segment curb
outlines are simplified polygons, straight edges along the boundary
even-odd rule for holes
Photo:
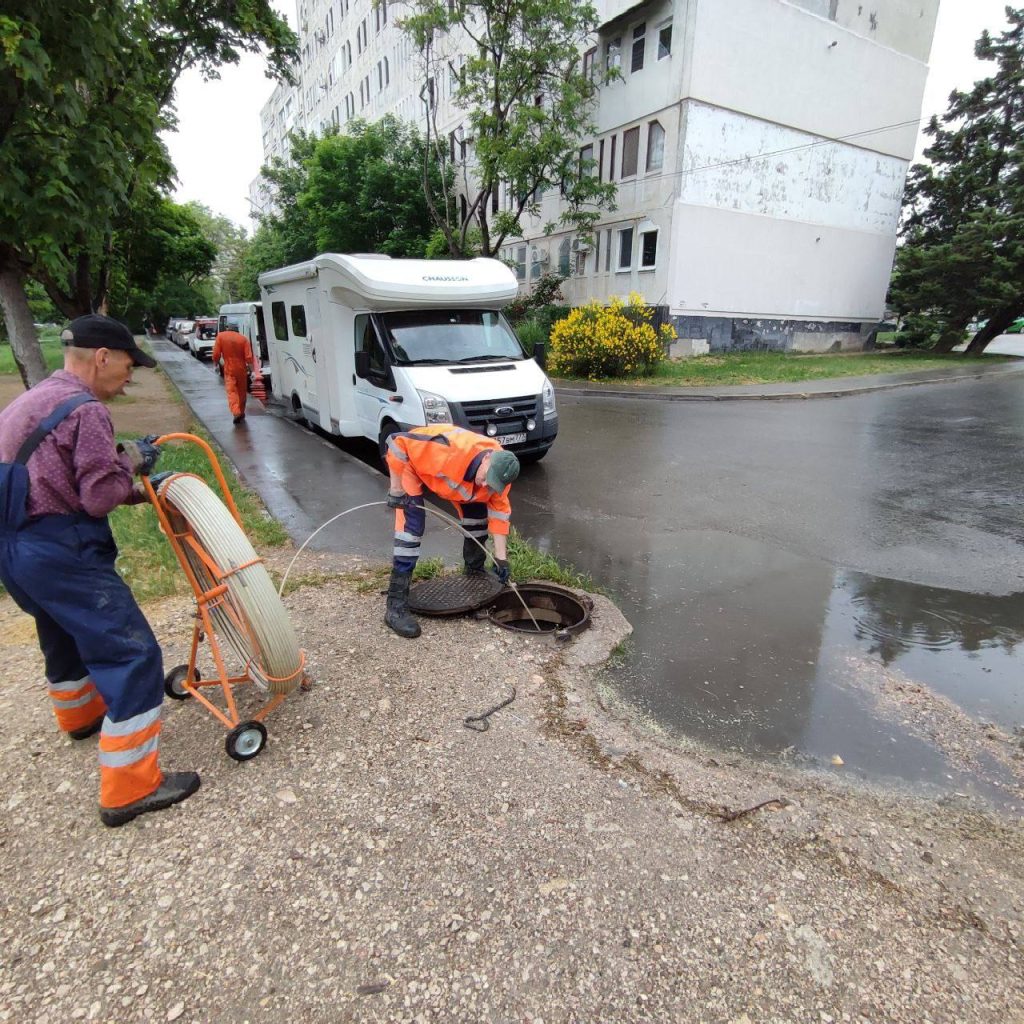
[[[680,402],[757,401],[785,401],[848,397],[875,392],[928,385],[935,385],[982,379],[989,377],[1024,373],[1024,366],[1011,366],[1007,368],[957,374],[945,377],[885,383],[817,391],[775,393],[753,392],[746,394],[718,394],[711,392],[678,393],[674,392],[639,390],[623,390],[599,388],[578,388],[555,386],[556,393],[565,396],[626,398]]]

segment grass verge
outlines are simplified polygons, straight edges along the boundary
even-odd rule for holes
[[[48,372],[62,367],[64,362],[63,347],[60,341],[60,333],[59,328],[46,328],[39,331],[40,344],[45,364]],[[0,347],[0,375],[11,374],[17,374],[17,368],[9,342],[4,342]]]
[[[1012,358],[998,355],[967,356],[961,353],[940,354],[903,349],[886,352],[808,355],[780,352],[747,352],[725,353],[668,361],[660,365],[653,375],[627,378],[631,384],[687,387],[703,387],[794,382],[850,376],[889,374],[997,362]]]
[[[511,575],[513,581],[544,580],[570,587],[595,592],[601,592],[589,576],[576,570],[572,565],[561,562],[552,555],[543,553],[528,543],[513,529],[509,538],[508,550]],[[386,587],[391,570],[390,566],[383,566],[343,575],[339,577],[354,584],[358,593],[375,593]],[[461,572],[461,567],[447,567],[439,556],[419,560],[413,575],[413,581],[432,578],[450,573]],[[292,590],[292,582],[290,578],[286,586],[286,593]]]

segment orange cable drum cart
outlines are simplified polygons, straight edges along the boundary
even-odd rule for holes
[[[177,440],[197,445],[204,451],[219,485],[223,500],[199,477],[191,473],[174,473],[155,489],[146,476],[143,483],[164,532],[194,592],[197,606],[189,663],[174,668],[165,676],[165,693],[178,701],[194,697],[229,730],[224,745],[229,756],[238,761],[250,760],[263,749],[268,735],[262,720],[305,680],[305,652],[300,649],[287,613],[265,567],[242,528],[240,517],[213,449],[201,438],[185,433],[170,433],[155,440],[158,446]],[[235,686],[252,683],[269,695],[267,701],[250,719],[241,721],[233,692]],[[198,647],[205,636],[216,667],[216,677],[203,679],[197,665]],[[226,707],[222,710],[203,693],[204,688],[220,686]],[[242,675],[229,675],[225,657],[225,645],[242,667]]]

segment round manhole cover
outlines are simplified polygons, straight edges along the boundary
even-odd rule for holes
[[[420,581],[410,588],[408,604],[413,613],[429,616],[441,616],[463,614],[480,608],[490,603],[504,588],[490,572],[468,576],[459,573]]]

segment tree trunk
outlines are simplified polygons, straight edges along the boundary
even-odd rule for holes
[[[951,352],[956,346],[963,343],[967,326],[967,320],[960,319],[954,322],[947,324],[940,334],[933,347],[933,352],[944,353]]]
[[[0,256],[0,302],[13,356],[25,387],[29,388],[46,378],[47,371],[25,291],[25,281],[23,271],[11,252],[2,252]]]
[[[985,326],[973,338],[967,348],[966,353],[974,355],[982,353],[990,341],[1004,332],[1020,314],[1021,306],[1006,307],[988,320]]]

